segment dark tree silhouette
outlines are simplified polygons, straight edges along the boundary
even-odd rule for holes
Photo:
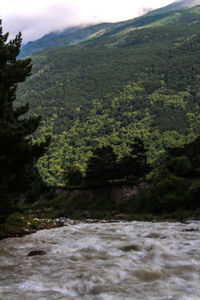
[[[7,42],[8,37],[8,33],[4,34],[0,20],[0,223],[5,221],[6,218],[15,208],[17,196],[26,191],[34,181],[38,174],[35,165],[40,156],[44,154],[50,142],[49,137],[45,142],[39,143],[34,143],[32,139],[31,134],[38,128],[41,117],[37,116],[26,118],[22,117],[28,110],[28,104],[15,108],[14,103],[16,99],[16,95],[17,85],[25,80],[30,74],[32,66],[30,58],[24,59],[17,59],[20,51],[21,41],[22,43],[21,32],[14,39]]]
[[[129,155],[124,156],[121,160],[119,164],[119,173],[121,178],[124,179],[130,180],[134,182],[138,182],[138,180],[143,179],[145,176],[150,170],[149,164],[147,162],[147,151],[148,151],[145,147],[143,141],[139,138],[135,138],[132,144],[131,145],[131,151]]]
[[[86,171],[86,183],[90,185],[94,184],[98,185],[108,183],[111,178],[112,180],[115,175],[115,170],[117,158],[117,156],[114,152],[112,147],[110,146],[104,146],[101,148],[96,148],[93,153],[93,155],[89,158]]]

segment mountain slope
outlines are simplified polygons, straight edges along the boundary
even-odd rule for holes
[[[164,13],[164,14],[172,11],[186,9],[200,5],[200,0],[178,0],[166,6],[159,9],[154,10],[146,14],[150,16],[151,15],[161,14]]]
[[[136,28],[148,25],[155,22],[167,17],[162,15],[171,12],[175,10],[180,10],[195,6],[200,4],[200,0],[180,0],[176,1],[169,5],[160,9],[153,10],[145,15],[137,18],[123,22],[111,23],[104,23],[95,25],[87,26],[82,26],[72,27],[60,32],[52,32],[33,42],[30,42],[23,46],[19,57],[23,57],[31,55],[31,54],[45,49],[63,46],[68,45],[78,44],[89,40],[93,40],[99,37],[108,35],[112,35],[117,32],[130,27],[130,25],[136,27]]]
[[[72,27],[60,32],[52,32],[33,42],[30,42],[23,46],[19,57],[23,57],[28,56],[33,53],[36,52],[40,51],[44,49],[52,48],[61,46],[75,44],[79,43],[88,39],[92,39],[103,34],[106,30],[110,29],[113,25],[110,23],[102,23],[104,24],[100,24],[91,26],[87,26]]]
[[[171,12],[158,17],[150,16],[151,23],[136,30],[129,21],[119,28],[115,28],[109,34],[79,45],[59,47],[42,51],[37,55],[33,55],[33,75],[20,88],[18,92],[19,99],[23,102],[29,101],[32,112],[43,114],[43,125],[38,133],[38,137],[52,133],[52,143],[49,151],[39,164],[42,175],[50,184],[61,181],[63,167],[67,162],[78,161],[84,165],[96,146],[109,143],[113,145],[119,155],[125,155],[129,150],[129,146],[134,136],[140,136],[150,149],[149,158],[152,162],[162,153],[166,147],[181,144],[194,138],[200,130],[200,54],[200,6],[179,12]]]

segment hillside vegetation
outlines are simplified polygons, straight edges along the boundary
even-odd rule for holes
[[[94,148],[98,146],[111,144],[121,158],[130,150],[129,146],[135,136],[142,138],[149,149],[149,161],[155,164],[157,160],[167,147],[177,146],[190,141],[199,135],[200,121],[200,5],[186,10],[176,11],[153,15],[146,15],[145,17],[125,22],[90,41],[72,46],[65,46],[44,50],[33,56],[33,75],[18,89],[18,97],[21,103],[29,101],[31,107],[30,112],[41,113],[43,117],[42,126],[35,136],[35,139],[41,139],[50,134],[52,135],[52,142],[48,152],[39,162],[39,168],[43,177],[48,183],[55,184],[62,182],[63,169],[67,162],[77,161],[84,167]]]

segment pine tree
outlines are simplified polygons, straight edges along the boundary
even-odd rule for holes
[[[138,181],[143,179],[148,172],[150,171],[150,167],[148,163],[147,162],[147,153],[148,149],[145,148],[143,141],[139,138],[134,138],[134,139],[133,143],[129,146],[131,147],[131,151],[129,155],[124,156],[121,160],[119,164],[119,173],[121,178],[129,180],[135,183],[138,183]]]
[[[26,118],[23,115],[27,112],[29,108],[28,104],[15,108],[16,92],[18,84],[25,81],[25,80],[31,73],[32,66],[30,58],[24,59],[17,59],[19,53],[22,40],[20,32],[13,40],[8,41],[8,33],[4,34],[0,20],[0,223],[4,221],[9,214],[14,210],[16,203],[16,197],[27,190],[36,177],[37,176],[36,163],[40,156],[44,154],[49,144],[50,140],[48,139],[44,142],[39,144],[33,142],[31,135],[36,130],[39,125],[41,117],[37,116]]]
[[[112,147],[108,145],[106,146],[99,147],[94,150],[93,154],[89,159],[87,164],[86,175],[85,179],[87,184],[90,185],[100,185],[109,183],[109,180],[114,179],[115,177],[116,164],[117,160],[117,156],[114,151]]]

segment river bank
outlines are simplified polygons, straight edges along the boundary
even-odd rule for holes
[[[0,240],[4,239],[5,238],[22,237],[26,235],[31,234],[43,229],[50,229],[64,226],[71,225],[76,223],[76,221],[70,220],[66,218],[56,218],[52,219],[46,218],[41,218],[24,216],[19,214],[15,214],[10,216],[5,224],[1,224],[0,227]]]
[[[93,223],[115,223],[124,221],[125,222],[135,221],[144,222],[178,222],[187,223],[189,219],[192,220],[200,220],[199,215],[193,213],[195,212],[190,213],[186,212],[184,214],[185,218],[183,218],[183,214],[180,219],[180,212],[176,212],[179,217],[175,218],[175,215],[163,215],[139,214],[132,215],[124,214],[120,214],[113,216],[109,218],[101,219],[95,218],[93,219],[81,218],[70,219],[65,217],[51,218],[25,217],[19,214],[15,214],[9,217],[7,223],[0,225],[0,240],[7,238],[22,237],[36,232],[40,230],[49,229],[72,225],[75,225],[81,222],[82,223],[92,224]]]
[[[18,212],[10,216],[5,224],[0,226],[0,239],[8,237],[20,237],[37,231],[43,229],[49,229],[62,226],[81,221],[84,222],[101,222],[103,219],[105,222],[130,221],[140,221],[161,222],[165,221],[184,222],[190,219],[196,219],[200,220],[200,210],[193,210],[179,209],[166,213],[153,213],[142,206],[138,207],[138,202],[142,202],[142,197],[138,201],[137,197],[144,188],[142,185],[136,187],[131,185],[117,185],[88,188],[49,188],[45,193],[38,195],[34,201],[27,202],[26,200],[21,200]]]

